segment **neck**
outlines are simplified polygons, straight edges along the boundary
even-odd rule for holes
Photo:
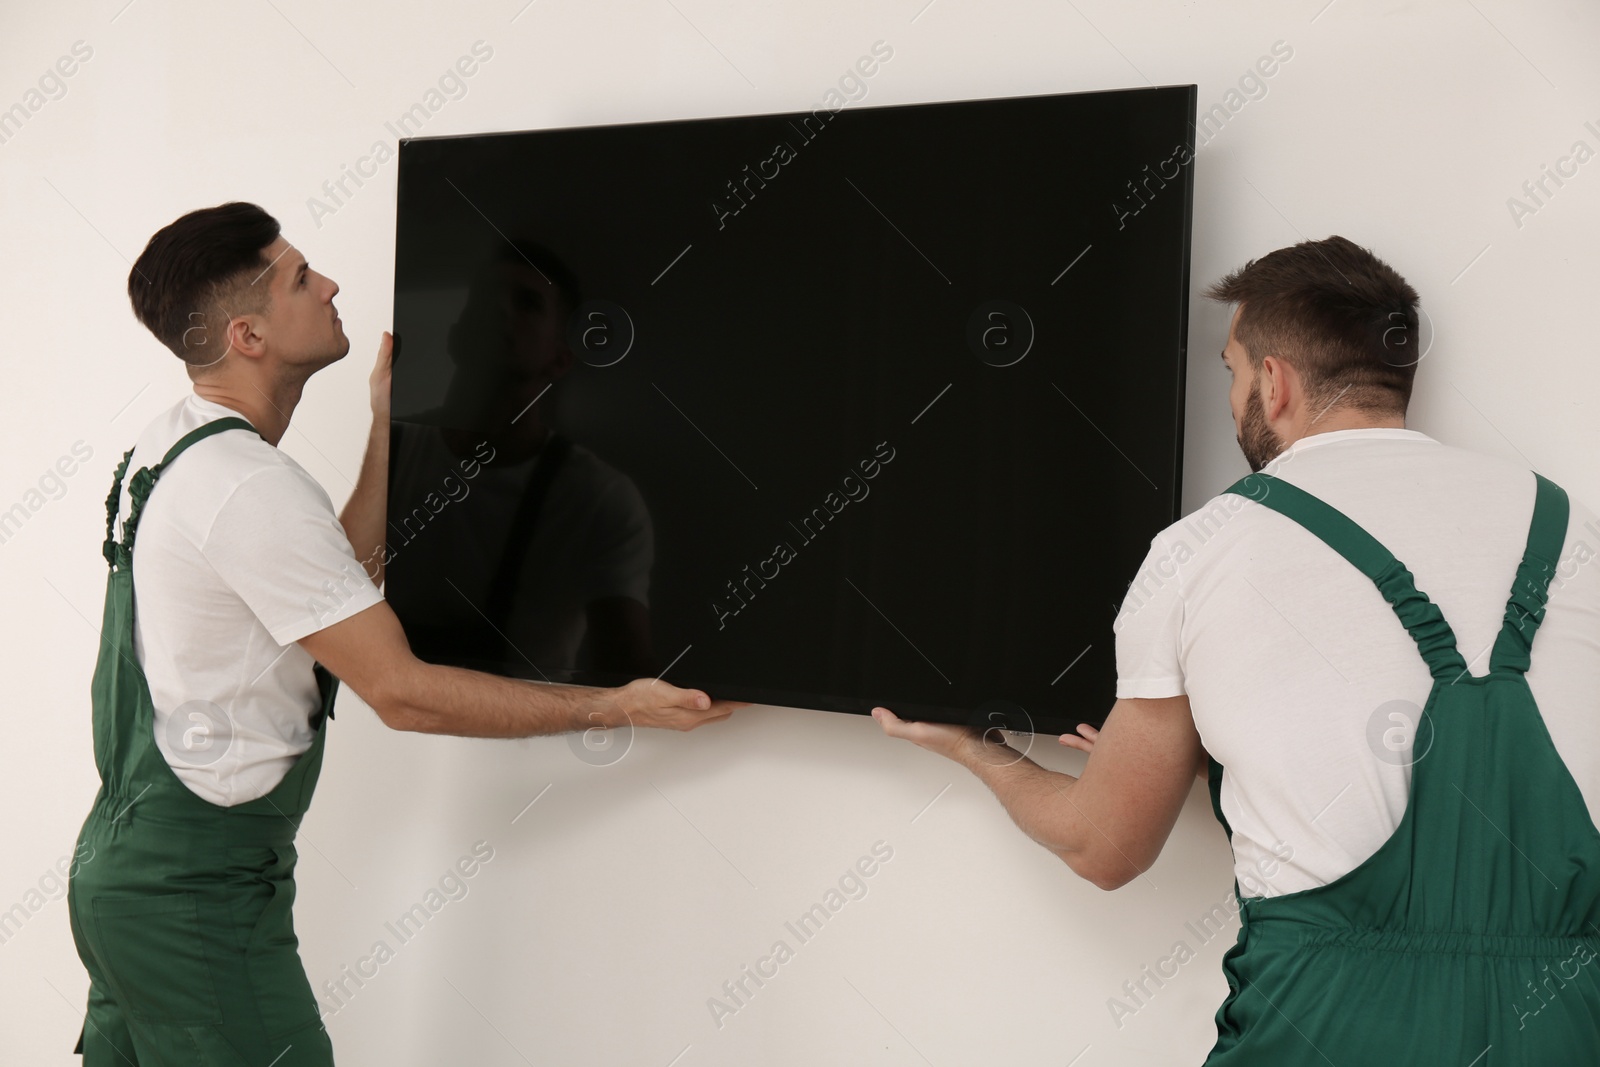
[[[1406,428],[1403,414],[1375,416],[1358,412],[1342,411],[1331,411],[1312,419],[1296,433],[1287,439],[1287,443],[1318,434],[1350,429],[1379,428]]]
[[[266,441],[276,447],[286,431],[293,412],[299,401],[304,384],[303,380],[277,383],[264,388],[254,382],[195,381],[194,393],[204,399],[232,409],[237,412],[254,426]]]

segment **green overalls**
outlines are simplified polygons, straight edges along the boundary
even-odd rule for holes
[[[1600,1064],[1600,839],[1578,787],[1555,749],[1524,676],[1568,525],[1568,497],[1559,487],[1536,474],[1536,504],[1526,547],[1485,676],[1470,676],[1450,627],[1402,564],[1348,517],[1288,482],[1256,473],[1226,490],[1256,501],[1299,523],[1373,580],[1416,643],[1435,681],[1413,738],[1409,804],[1394,834],[1368,860],[1324,886],[1273,897],[1240,898],[1240,935],[1222,961],[1230,991],[1216,1014],[1217,1039],[1206,1065],[1407,1065],[1579,1067]],[[1212,759],[1209,782],[1214,810],[1231,837],[1219,800],[1224,768]]]
[[[264,797],[231,807],[214,805],[191,791],[175,774],[155,744],[152,701],[144,674],[135,657],[132,552],[141,512],[156,480],[185,448],[218,431],[255,428],[239,417],[210,422],[179,439],[156,467],[138,470],[130,485],[131,506],[122,545],[113,540],[121,485],[132,450],[122,458],[107,505],[107,582],[100,650],[92,681],[94,754],[102,784],[78,839],[80,865],[68,883],[69,918],[77,950],[90,978],[87,1012],[77,1048],[86,1067],[326,1067],[333,1063],[331,1046],[299,957],[291,916],[297,855],[293,842],[317,781],[338,681],[318,663],[315,668],[322,704],[312,718],[316,738],[277,786]]]

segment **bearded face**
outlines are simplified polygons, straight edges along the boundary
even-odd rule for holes
[[[1258,472],[1269,462],[1283,451],[1285,446],[1281,438],[1273,432],[1265,417],[1260,387],[1263,375],[1258,373],[1247,397],[1243,416],[1237,438],[1240,447],[1253,473]]]

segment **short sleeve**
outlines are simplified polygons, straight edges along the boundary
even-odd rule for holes
[[[585,571],[585,596],[588,601],[609,597],[624,596],[648,607],[648,587],[653,558],[653,534],[649,513],[642,496],[630,479],[623,476],[618,479],[605,494],[589,534],[589,542],[593,547],[593,554]]]
[[[242,599],[277,643],[284,646],[351,616],[383,599],[382,594],[363,570],[325,491],[305,472],[289,467],[275,467],[256,472],[240,483],[219,510],[199,551],[222,579]]]
[[[1181,628],[1183,623],[1184,605],[1179,584],[1176,559],[1158,534],[1127,592],[1114,624],[1117,671],[1116,698],[1162,698],[1182,695],[1186,693],[1181,657]]]

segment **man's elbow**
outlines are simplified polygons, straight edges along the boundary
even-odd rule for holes
[[[380,600],[364,609],[299,639],[299,645],[369,706],[386,726],[398,730],[427,730],[429,716],[420,695],[431,691],[430,665],[414,657],[401,625],[386,601]]]
[[[1121,888],[1133,880],[1141,873],[1130,868],[1122,872],[1090,878],[1091,884],[1104,891],[1110,892]]]
[[[400,670],[384,671],[381,677],[368,680],[356,693],[373,711],[382,723],[392,730],[412,732],[428,732],[428,717],[423,710],[409,699],[411,689],[404,680]]]
[[[392,696],[384,696],[366,701],[383,724],[391,730],[413,732],[426,732],[417,710],[398,697]]]
[[[1074,872],[1097,888],[1109,892],[1123,887],[1143,873],[1143,869],[1136,866],[1124,855],[1116,853],[1074,852],[1061,854],[1061,857]]]

